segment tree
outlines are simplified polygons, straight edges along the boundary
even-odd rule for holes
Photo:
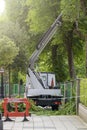
[[[86,79],[87,77],[87,27],[86,29],[87,25],[87,21],[86,23],[87,19],[87,1],[85,0],[80,0],[81,7],[83,12],[83,16],[84,22],[83,24],[84,28],[83,26],[84,30],[83,28],[85,40],[86,47],[85,45],[86,49],[85,52],[86,50]],[[84,27],[84,25],[85,25],[85,26]]]
[[[0,66],[7,66],[11,64],[12,64],[13,61],[16,56],[17,56],[19,49],[20,48],[16,47],[15,43],[9,38],[5,36],[1,36],[3,37],[0,37]]]
[[[22,1],[16,0],[5,0],[6,2],[6,7],[7,11],[8,21],[4,22],[5,23],[1,22],[0,31],[3,35],[5,35],[14,41],[15,43],[19,48],[19,54],[15,59],[13,64],[12,65],[13,69],[14,68],[18,70],[16,72],[20,71],[24,72],[26,67],[27,68],[28,63],[28,59],[31,54],[35,48],[35,47],[38,43],[39,40],[46,31],[57,17],[60,12],[62,12],[62,26],[58,30],[54,36],[49,43],[50,43],[45,49],[41,55],[40,56],[38,61],[40,66],[40,70],[42,71],[46,70],[47,71],[54,71],[56,74],[57,80],[60,81],[64,80],[70,77],[71,78],[75,78],[77,74],[78,75],[84,75],[83,67],[85,63],[80,61],[83,60],[83,62],[85,57],[84,52],[85,47],[84,43],[84,39],[83,37],[85,33],[86,35],[86,20],[87,22],[85,15],[86,17],[86,4],[87,4],[86,0],[71,0],[73,1],[67,0],[53,0],[55,1],[49,0],[20,0]],[[81,10],[80,5],[81,3],[82,8]]]
[[[59,8],[60,8],[59,6],[60,0],[59,1],[55,0],[54,1],[50,0],[51,1],[47,0],[42,1],[44,0],[36,0],[38,1],[34,0],[27,0],[26,3],[29,8],[27,20],[26,19],[28,26],[29,24],[30,31],[34,33],[35,35],[37,34],[41,34],[45,31],[47,30],[47,29],[57,17],[59,12],[58,9]]]
[[[41,0],[41,1],[36,2],[32,0],[31,1],[27,1],[27,5],[29,5],[30,9],[28,15],[27,21],[29,24],[29,25],[31,32],[35,34],[36,35],[40,34],[40,37],[43,31],[46,32],[53,22],[57,17],[59,12],[58,9],[60,1],[59,2],[55,0],[54,2],[48,0],[44,1]],[[58,40],[60,39],[58,35],[59,35],[57,31],[56,37],[55,35],[51,40],[50,43],[45,49],[40,56],[39,60],[40,70],[42,69],[43,72],[43,70],[50,71],[54,71],[56,75],[58,81],[62,79],[62,76],[66,75],[64,74],[65,72],[63,67],[61,67],[61,70],[60,67],[61,66],[64,66],[64,64],[62,60],[61,61],[61,62],[58,61],[59,56],[58,49],[56,47],[60,44],[62,40]],[[57,54],[57,57],[56,55],[54,59],[54,55],[56,54]],[[60,59],[63,59],[61,53],[61,57]],[[56,49],[56,51],[52,51],[54,50],[55,47]],[[42,58],[43,60],[43,61],[41,60]],[[54,62],[57,61],[56,63]],[[57,63],[59,62],[59,64]],[[63,75],[61,76],[59,75]]]
[[[74,60],[73,47],[74,31],[77,30],[78,26],[77,21],[78,23],[77,19],[78,21],[78,14],[80,9],[79,8],[79,0],[78,1],[72,0],[73,1],[66,0],[68,1],[64,0],[61,0],[61,9],[63,14],[62,19],[64,24],[63,27],[62,26],[64,33],[63,31],[64,38],[63,36],[64,42],[66,46],[68,61],[69,68],[70,78],[76,78],[76,74],[75,69]]]

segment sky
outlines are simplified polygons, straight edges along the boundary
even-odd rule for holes
[[[0,16],[4,11],[5,7],[5,3],[4,0],[0,0]]]

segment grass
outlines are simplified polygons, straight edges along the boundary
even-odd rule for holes
[[[80,101],[83,105],[87,106],[87,79],[85,78],[86,79],[81,79],[80,82]]]

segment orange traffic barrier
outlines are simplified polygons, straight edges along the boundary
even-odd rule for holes
[[[4,116],[7,117],[19,117],[24,116],[22,117],[27,116],[31,115],[30,114],[29,112],[30,104],[27,98],[4,98],[3,106],[4,110]],[[25,110],[21,112],[17,109],[19,109],[19,104],[22,103],[25,105],[26,105],[25,108]],[[7,106],[11,105],[13,102],[14,106],[14,111],[9,112],[11,111],[9,111]]]

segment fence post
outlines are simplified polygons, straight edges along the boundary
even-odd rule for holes
[[[78,112],[79,108],[80,96],[80,79],[76,79],[76,115],[80,114]]]
[[[64,81],[64,105],[66,102],[66,83]]]
[[[3,123],[2,118],[2,114],[0,112],[0,130],[3,130]]]

